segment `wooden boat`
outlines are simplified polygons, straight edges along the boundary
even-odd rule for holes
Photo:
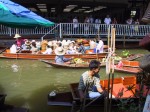
[[[131,61],[144,56],[144,54],[135,54],[131,55],[129,57],[125,58],[123,58],[123,60],[127,60]]]
[[[47,104],[50,106],[68,106],[72,107],[71,110],[71,112],[72,112],[76,109],[77,105],[79,107],[81,104],[80,97],[77,87],[78,89],[78,83],[71,83],[70,86],[71,92],[57,93],[55,97],[51,98],[48,94],[48,100]],[[112,91],[114,98],[112,100],[112,105],[115,106],[118,104],[118,99],[123,98],[123,99],[130,98],[134,98],[132,99],[137,100],[134,96],[135,88],[132,89],[132,92],[127,89],[128,86],[131,86],[136,85],[136,78],[135,76],[132,76],[128,77],[116,78],[114,79],[113,92]],[[91,103],[91,106],[98,106],[99,109],[100,106],[104,106],[104,100],[100,99],[100,100],[95,101]],[[105,89],[107,89],[108,84],[108,80],[101,80],[101,86]],[[86,101],[87,106],[91,101],[91,99],[87,98]],[[120,95],[120,92],[122,92],[122,95]]]
[[[123,64],[123,66],[132,67],[139,67],[139,61],[133,61],[123,60],[121,61]]]
[[[129,67],[126,67],[122,66],[124,67],[119,67],[115,66],[114,69],[115,71],[129,73],[136,74],[142,71],[141,70],[140,68]]]
[[[58,64],[52,61],[44,60],[40,60],[40,61],[50,65],[57,68],[81,68],[79,69],[84,68],[82,69],[87,68],[89,67],[89,63],[87,62],[75,64],[74,63],[72,64]],[[105,66],[105,64],[101,64],[101,66]]]
[[[49,54],[51,55],[45,54],[38,54],[24,53],[9,53],[5,52],[4,51],[3,56],[0,56],[4,58],[17,59],[44,59],[48,60],[46,59],[50,60],[54,60],[56,55],[54,54]],[[105,56],[109,53],[106,52],[105,53],[93,54],[65,54],[65,57],[68,58],[72,57],[76,58],[87,59],[101,59],[105,57],[107,57]]]
[[[5,97],[8,95],[5,94],[0,94],[0,107],[4,105],[5,101]]]

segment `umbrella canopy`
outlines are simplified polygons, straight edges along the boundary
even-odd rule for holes
[[[27,28],[44,27],[48,27],[54,25],[54,23],[41,17],[42,16],[39,16],[26,8],[20,5],[9,0],[0,0],[0,24],[2,24],[10,27],[19,28]]]

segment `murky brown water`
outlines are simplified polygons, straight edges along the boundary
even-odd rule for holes
[[[69,86],[70,83],[77,82],[79,81],[79,78],[82,73],[88,69],[62,69],[54,68],[41,62],[37,60],[27,60],[7,59],[0,59],[0,93],[5,93],[7,94],[6,101],[5,103],[21,107],[25,107],[30,109],[30,112],[69,112],[71,108],[63,107],[58,107],[48,106],[47,103],[47,94],[53,90],[55,90],[58,92],[70,91]],[[100,72],[101,76],[101,79],[106,79],[107,77],[105,74],[105,68],[102,68]],[[148,53],[147,51],[141,50],[133,50],[130,52],[143,53]],[[119,77],[124,76],[130,74],[124,74],[115,72],[115,77]],[[118,49],[117,53],[119,54],[120,51]]]

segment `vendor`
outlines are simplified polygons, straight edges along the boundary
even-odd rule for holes
[[[55,62],[58,64],[70,64],[70,60],[74,59],[72,58],[74,57],[70,58],[65,58],[64,56],[66,52],[63,48],[64,47],[57,47],[55,50],[56,57],[55,58]]]

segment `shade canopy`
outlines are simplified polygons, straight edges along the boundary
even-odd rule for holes
[[[0,0],[0,24],[7,25],[5,26],[16,28],[27,28],[44,27],[48,27],[54,25],[54,23],[48,20],[43,18],[40,16],[39,16],[33,12],[22,6],[9,0]]]

